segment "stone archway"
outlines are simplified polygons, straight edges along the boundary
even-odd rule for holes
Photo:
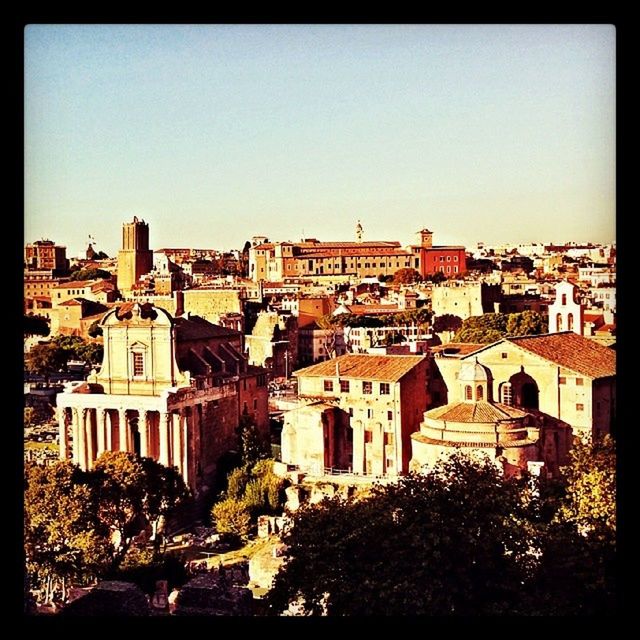
[[[521,407],[535,409],[539,409],[539,390],[538,385],[534,378],[528,374],[522,369],[519,373],[512,376],[509,380],[512,390],[513,404]]]

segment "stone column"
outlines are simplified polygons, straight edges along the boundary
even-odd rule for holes
[[[80,456],[79,452],[80,448],[80,416],[78,408],[72,408],[72,439],[73,441],[72,460],[74,464],[80,464]]]
[[[176,467],[181,474],[182,472],[182,439],[181,418],[181,414],[172,414],[172,432],[173,438],[171,456],[171,464]]]
[[[185,409],[181,413],[180,418],[182,437],[182,474],[186,485],[190,487],[191,477],[192,475],[190,466],[191,458],[189,451],[190,440],[189,435],[189,417]]]
[[[96,459],[105,451],[107,450],[106,443],[106,436],[105,413],[105,409],[98,408],[96,410],[97,444]]]
[[[148,415],[148,411],[144,410],[139,410],[138,429],[140,437],[140,457],[149,457],[149,436]]]
[[[113,432],[114,424],[113,415],[109,410],[105,410],[105,446],[107,451],[114,451],[113,438]]]
[[[65,460],[68,458],[69,448],[69,444],[66,420],[66,407],[58,407],[59,431],[59,443],[60,459]]]
[[[119,450],[125,452],[129,450],[128,447],[129,438],[128,434],[129,428],[126,415],[126,409],[121,408],[118,410],[119,418]]]
[[[91,469],[95,459],[94,455],[95,453],[94,447],[95,447],[92,424],[92,409],[84,409],[84,419],[86,438],[86,443],[85,447],[86,455],[86,469]]]
[[[357,420],[353,422],[353,472],[363,474],[365,471],[365,465],[364,426],[361,420]]]
[[[166,412],[161,412],[159,418],[159,426],[158,430],[159,442],[159,462],[166,466],[170,466],[169,458],[170,452],[170,424],[171,414]]]
[[[80,467],[85,470],[87,469],[86,431],[86,423],[87,409],[78,409],[77,450],[77,459]]]
[[[384,440],[382,424],[378,422],[373,424],[373,432],[371,448],[372,454],[372,473],[375,475],[382,475],[384,471],[385,454],[384,449]]]

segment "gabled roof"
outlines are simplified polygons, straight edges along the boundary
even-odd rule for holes
[[[198,316],[192,316],[188,318],[182,317],[178,317],[174,319],[176,329],[177,341],[194,340],[218,337],[237,337],[242,334],[237,331],[213,324]]]
[[[345,379],[360,379],[390,381],[398,381],[420,363],[427,360],[425,356],[384,355],[354,354],[348,354],[295,371],[293,375],[300,377],[314,376],[323,377],[336,377],[339,368],[339,377]]]
[[[612,349],[603,346],[583,336],[568,331],[558,333],[505,338],[476,352],[476,354],[503,342],[509,342],[526,351],[575,372],[594,379],[615,376],[616,372],[616,354]]]

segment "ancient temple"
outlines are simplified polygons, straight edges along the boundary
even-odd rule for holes
[[[86,382],[68,383],[57,399],[60,425],[60,455],[88,470],[103,451],[126,451],[153,458],[165,465],[177,467],[188,485],[197,492],[214,474],[219,457],[237,445],[235,430],[243,413],[251,416],[258,428],[265,436],[268,432],[266,370],[248,364],[244,352],[243,337],[240,332],[214,325],[197,316],[173,317],[166,310],[149,304],[125,303],[106,313],[100,321],[104,339],[104,356],[100,371],[91,373]]]

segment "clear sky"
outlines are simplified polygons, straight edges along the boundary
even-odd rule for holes
[[[217,25],[31,25],[25,29],[25,241],[49,238],[68,247],[68,256],[84,251],[89,233],[98,247],[113,256],[120,246],[121,224],[136,215],[149,222],[151,247],[241,248],[252,235],[265,235],[274,240],[297,240],[303,235],[324,240],[352,240],[357,219],[362,220],[365,240],[393,239],[408,245],[418,228],[430,227],[436,244],[587,240],[606,243],[615,240],[615,27],[608,25]]]

